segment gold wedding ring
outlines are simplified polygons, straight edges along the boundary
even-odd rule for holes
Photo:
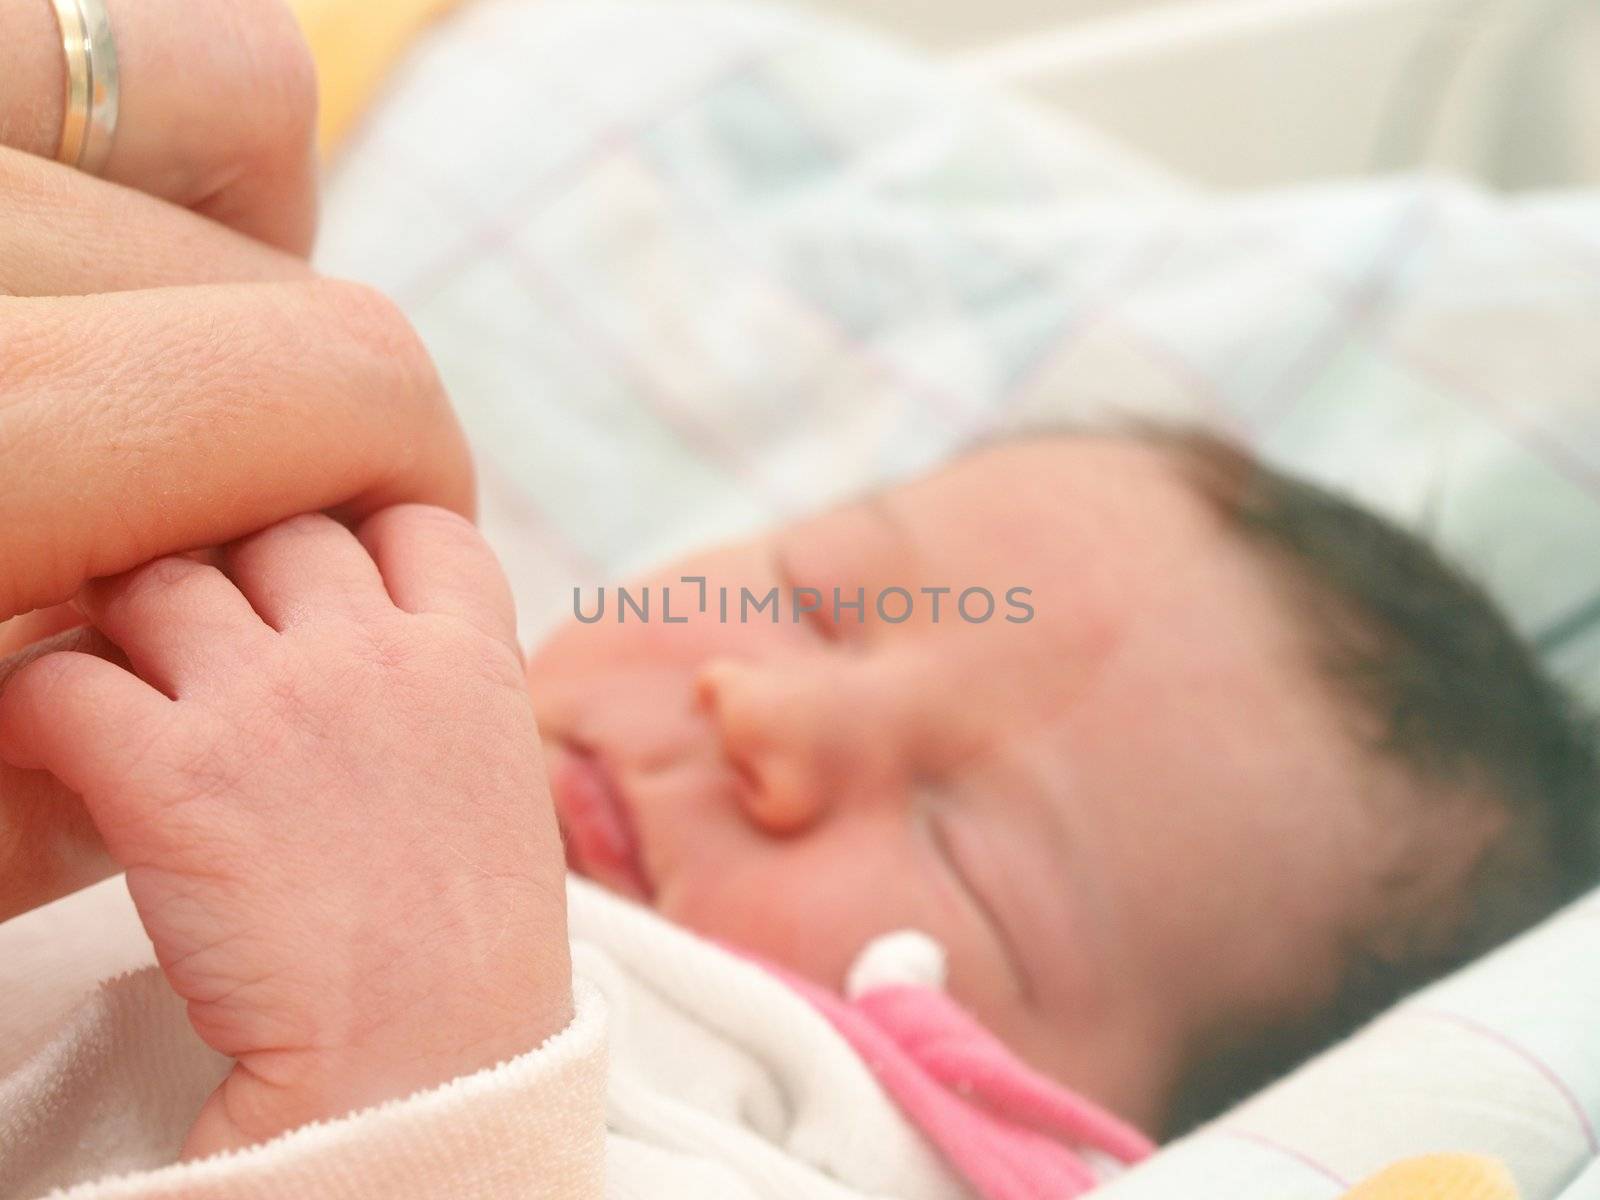
[[[65,112],[57,161],[95,175],[101,174],[110,154],[116,130],[119,102],[119,78],[115,45],[105,0],[53,0],[62,37],[66,64]]]

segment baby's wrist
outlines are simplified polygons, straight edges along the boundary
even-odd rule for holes
[[[543,976],[536,994],[510,980],[457,996],[449,1003],[420,1003],[393,1013],[373,1012],[369,997],[361,1024],[368,1031],[356,1041],[295,1049],[263,1049],[238,1055],[237,1066],[205,1107],[185,1143],[184,1157],[192,1158],[251,1145],[308,1124],[327,1121],[441,1086],[453,1079],[490,1069],[532,1051],[571,1023],[574,1010],[569,966]]]

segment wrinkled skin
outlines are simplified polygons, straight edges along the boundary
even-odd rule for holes
[[[316,279],[303,259],[315,225],[315,80],[309,54],[282,0],[110,0],[123,80],[123,110],[105,181],[50,163],[60,132],[63,66],[59,31],[48,3],[0,4],[5,70],[0,72],[0,688],[38,639],[82,624],[77,612],[61,607],[90,578],[118,573],[164,554],[211,546],[301,512],[328,510],[354,521],[392,504],[415,500],[471,514],[474,476],[464,439],[426,353],[395,306],[367,288]],[[50,778],[0,767],[0,920],[99,878],[114,869],[77,800]],[[80,629],[56,644],[115,654],[104,639]]]
[[[505,1061],[536,1046],[571,1020],[561,841],[548,800],[508,588],[483,540],[465,519],[435,508],[401,505],[366,520],[354,534],[322,515],[296,518],[226,548],[217,567],[169,557],[84,589],[85,613],[128,654],[131,671],[89,654],[51,653],[20,672],[0,698],[0,756],[18,767],[47,770],[82,797],[128,887],[160,964],[201,1039],[235,1063],[199,1115],[185,1145],[190,1156],[238,1147]]]

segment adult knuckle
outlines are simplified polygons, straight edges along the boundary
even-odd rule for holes
[[[303,285],[315,289],[323,301],[312,308],[327,319],[315,336],[321,344],[328,345],[330,328],[339,337],[344,366],[354,383],[352,399],[372,410],[374,419],[393,435],[383,441],[380,456],[371,460],[378,470],[373,497],[385,503],[397,500],[430,500],[469,512],[474,508],[474,474],[470,448],[429,350],[396,302],[370,286],[346,281],[322,280]]]
[[[443,405],[443,388],[428,350],[404,313],[392,299],[368,285],[345,281],[326,280],[307,285],[319,291],[347,344],[361,353],[379,384],[385,404],[408,404],[430,409]]]
[[[319,91],[317,70],[311,51],[296,20],[281,0],[267,0],[265,6],[275,11],[276,16],[272,26],[275,35],[265,43],[276,121],[277,145],[295,158],[308,150],[315,136],[319,107]]]
[[[383,293],[361,284],[325,281],[314,285],[323,289],[357,381],[356,401],[372,411],[373,420],[406,436],[388,439],[374,484],[390,499],[435,499],[466,509],[472,507],[471,462],[465,439],[429,351],[400,308]]]
[[[297,160],[307,153],[314,137],[319,103],[317,76],[313,56],[294,14],[282,0],[226,0],[216,22],[210,23],[214,31],[230,23],[236,53],[232,58],[232,86],[240,92],[234,111],[245,122],[234,140],[235,152],[248,160],[276,164]]]

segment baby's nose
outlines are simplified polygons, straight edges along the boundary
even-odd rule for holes
[[[702,666],[695,681],[695,703],[712,721],[724,755],[736,774],[739,803],[747,818],[764,832],[780,837],[799,834],[817,822],[827,809],[829,781],[826,748],[818,742],[826,725],[825,698],[817,694],[804,666],[722,659]]]

